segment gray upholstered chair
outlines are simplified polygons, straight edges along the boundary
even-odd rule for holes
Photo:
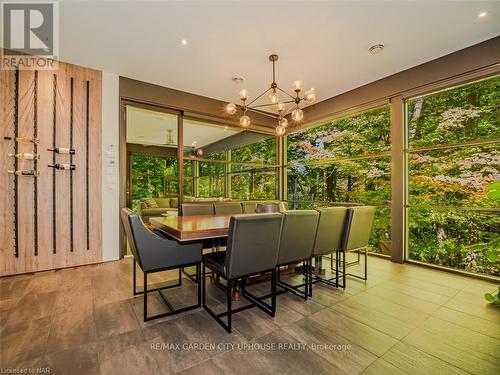
[[[273,213],[280,212],[280,208],[278,203],[258,203],[255,211],[257,213]]]
[[[282,215],[277,213],[269,214],[253,214],[235,215],[231,217],[229,228],[227,250],[203,255],[202,300],[203,306],[210,315],[230,333],[232,324],[232,314],[254,306],[258,307],[268,314],[274,317],[276,310],[276,268],[281,229]],[[220,313],[216,313],[207,306],[205,297],[206,287],[205,268],[209,268],[214,273],[227,280],[227,311]],[[264,302],[262,297],[258,297],[246,291],[244,281],[246,277],[269,272],[272,272],[271,291],[271,305]],[[250,304],[234,310],[231,308],[232,288],[235,282],[242,278],[242,296],[250,302]],[[227,316],[227,325],[221,318]]]
[[[179,215],[184,216],[212,215],[214,215],[214,207],[213,203],[184,203],[180,205]],[[213,252],[220,247],[219,239],[207,239],[202,241],[203,247],[205,249],[212,249]],[[182,272],[189,278],[194,282],[198,282],[198,279],[196,275],[188,273],[183,267]]]
[[[237,202],[231,202],[229,203],[215,203],[214,206],[215,211],[215,215],[224,215],[235,214],[239,214],[243,213],[241,203]]]
[[[354,207],[361,206],[365,205],[363,203],[353,202],[329,202],[329,206],[332,207]]]
[[[283,213],[281,236],[277,262],[278,270],[278,278],[277,285],[307,300],[309,292],[310,273],[305,271],[305,283],[297,285],[292,285],[281,280],[279,274],[279,267],[282,266],[304,262],[304,266],[306,270],[310,270],[311,257],[315,240],[319,217],[319,212],[312,210],[298,210],[294,211],[288,211]],[[303,286],[304,290],[300,290]]]
[[[342,262],[342,269],[340,272],[342,275],[342,282],[341,287],[345,288],[346,282],[346,275],[352,276],[367,281],[367,249],[372,228],[375,212],[375,207],[371,206],[348,207],[340,249],[337,253],[337,270]],[[349,266],[355,264],[359,264],[360,254],[361,249],[364,251],[364,272],[363,276],[350,273],[346,273],[346,265]],[[358,260],[347,264],[345,258],[346,252],[357,251]]]
[[[179,214],[182,216],[208,215],[214,215],[214,207],[213,203],[182,203],[181,205]]]
[[[344,232],[344,228],[347,212],[347,208],[343,207],[329,207],[327,208],[321,208],[317,209],[320,215],[314,244],[312,257],[316,258],[317,263],[322,256],[330,254],[334,252],[336,253],[341,250],[342,241]],[[312,275],[312,266],[308,271],[313,278],[313,282],[320,282],[328,285],[338,287],[338,277],[339,267],[336,268],[336,277],[328,279],[320,277],[316,275]],[[310,288],[310,294],[312,294],[312,288]]]
[[[201,307],[201,290],[198,284],[198,300],[197,304],[179,309],[174,309],[166,297],[162,294],[162,290],[182,285],[180,268],[184,266],[196,266],[198,278],[200,275],[200,268],[202,248],[201,243],[195,243],[181,244],[176,241],[159,235],[147,229],[138,215],[127,208],[123,208],[121,211],[122,224],[125,230],[130,247],[134,257],[133,276],[133,295],[144,294],[144,321],[146,321]],[[173,269],[179,269],[179,279],[177,284],[161,288],[150,290],[147,289],[147,278],[148,274]],[[157,291],[168,307],[169,311],[165,313],[157,314],[153,316],[148,316],[147,311],[147,300],[148,292]],[[136,292],[136,262],[144,273],[144,287],[142,292]]]

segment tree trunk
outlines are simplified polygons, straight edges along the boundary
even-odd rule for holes
[[[414,109],[410,117],[410,129],[415,129],[414,133],[412,138],[419,138],[421,135],[421,124],[419,120],[424,102],[424,97],[420,97],[416,99],[416,100]]]
[[[337,168],[333,166],[331,172],[327,174],[326,181],[326,190],[327,200],[335,203],[336,199],[337,177]]]

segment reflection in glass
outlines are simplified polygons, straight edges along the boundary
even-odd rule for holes
[[[160,157],[152,156],[131,154],[131,192],[132,208],[134,209],[139,199],[149,197],[163,197],[176,196],[178,185],[177,176],[178,164],[176,158],[168,157]]]
[[[235,172],[231,174],[231,184],[232,188],[231,193],[231,198],[239,200],[254,200],[269,199],[273,200],[276,199],[277,173],[276,169],[252,169],[242,172]]]

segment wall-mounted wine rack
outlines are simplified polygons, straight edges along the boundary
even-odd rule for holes
[[[0,71],[0,123],[8,126],[0,126],[0,172],[0,185],[8,188],[0,190],[0,204],[6,208],[0,215],[0,276],[100,262],[102,258],[101,197],[101,72],[59,62],[57,71],[36,71],[28,70]]]

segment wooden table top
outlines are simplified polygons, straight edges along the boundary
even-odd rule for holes
[[[229,224],[231,215],[210,215],[188,216],[151,217],[148,222],[157,229],[162,231],[173,237],[179,241],[188,241],[223,237],[227,237],[229,228]]]

